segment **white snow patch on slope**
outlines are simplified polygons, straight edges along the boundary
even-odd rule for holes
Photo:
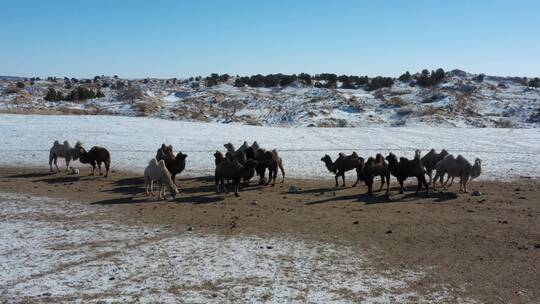
[[[415,148],[427,153],[432,147],[438,150],[444,148],[454,155],[463,154],[472,164],[476,157],[482,159],[483,170],[480,179],[508,179],[524,177],[540,178],[540,129],[464,128],[408,127],[393,128],[389,127],[371,128],[287,128],[248,126],[236,124],[205,123],[185,122],[146,118],[103,116],[60,116],[14,115],[2,114],[0,118],[0,166],[47,166],[49,150],[54,140],[75,142],[80,139],[87,148],[96,145],[107,147],[112,153],[112,168],[141,172],[162,143],[172,144],[176,152],[180,150],[188,153],[185,175],[212,174],[215,166],[212,154],[217,150],[224,151],[223,144],[229,142],[239,146],[245,140],[250,143],[256,140],[264,148],[276,148],[283,159],[287,175],[293,177],[318,178],[330,176],[320,159],[325,153],[336,157],[338,152],[356,152],[365,158],[380,153],[386,154],[391,151],[400,156],[413,157]],[[76,161],[74,166],[82,166]]]
[[[352,248],[285,238],[263,238],[251,236],[223,236],[173,232],[166,229],[123,225],[103,218],[104,209],[43,198],[36,198],[0,193],[0,216],[4,219],[0,223],[0,289],[0,302],[18,303],[35,302],[80,302],[96,301],[102,303],[135,302],[142,303],[204,303],[208,302],[293,303],[348,303],[352,302],[375,303],[404,302],[471,302],[470,300],[457,297],[446,286],[434,286],[434,292],[419,295],[413,286],[425,274],[411,271],[379,271],[370,266],[369,260]]]

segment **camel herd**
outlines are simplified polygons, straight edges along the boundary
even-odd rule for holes
[[[364,181],[368,188],[367,195],[373,195],[373,184],[375,177],[379,176],[381,181],[380,192],[386,184],[386,193],[388,197],[391,175],[400,183],[400,194],[404,192],[404,183],[410,176],[417,179],[416,195],[423,187],[428,197],[431,183],[434,190],[438,179],[445,190],[450,179],[452,184],[455,177],[460,177],[460,191],[468,192],[467,185],[468,181],[479,176],[481,172],[481,160],[477,158],[473,165],[461,155],[455,157],[443,149],[439,154],[433,149],[421,158],[421,150],[416,150],[413,160],[402,157],[398,158],[395,154],[390,153],[385,157],[381,154],[365,159],[354,152],[350,156],[340,152],[334,162],[328,154],[321,158],[328,170],[335,174],[335,187],[338,187],[338,178],[342,178],[342,187],[345,187],[345,173],[352,170],[356,170],[356,180],[353,187],[360,181]],[[227,186],[231,184],[234,188],[234,194],[238,196],[241,182],[248,184],[255,175],[259,176],[259,185],[275,185],[278,171],[282,174],[281,183],[285,181],[285,172],[282,159],[276,149],[262,149],[256,141],[250,146],[246,141],[237,150],[232,143],[225,143],[225,155],[220,150],[214,153],[215,170],[214,179],[217,193],[227,192]],[[181,152],[175,154],[171,145],[162,144],[158,150],[155,157],[150,160],[144,171],[145,194],[154,196],[153,185],[155,181],[159,185],[158,199],[164,199],[167,188],[170,194],[169,198],[173,199],[179,192],[176,182],[176,175],[180,174],[185,168],[187,155]],[[70,170],[70,161],[79,159],[82,164],[91,164],[93,176],[97,165],[101,176],[101,163],[105,165],[105,178],[109,172],[111,159],[109,151],[105,148],[97,146],[92,147],[87,153],[81,142],[77,142],[73,148],[66,140],[62,145],[56,140],[50,150],[49,161],[50,171],[53,172],[53,162],[58,172],[57,158],[64,158],[66,162],[66,170]],[[436,175],[431,178],[434,170]],[[443,181],[446,174],[448,179]],[[265,177],[268,169],[268,178]],[[425,180],[428,175],[429,181]]]
[[[415,177],[417,181],[416,195],[424,186],[426,192],[426,196],[429,196],[429,186],[432,182],[434,190],[436,187],[436,182],[438,179],[445,190],[449,179],[452,178],[451,185],[455,177],[460,177],[460,191],[467,193],[467,182],[472,179],[478,177],[481,173],[481,160],[476,157],[474,165],[473,165],[461,155],[456,156],[450,155],[444,148],[439,154],[433,149],[421,158],[421,151],[416,149],[414,158],[410,160],[404,157],[397,158],[395,154],[391,152],[384,158],[382,154],[378,154],[374,157],[369,157],[367,161],[354,152],[350,155],[339,153],[338,157],[333,163],[330,155],[325,155],[321,160],[326,166],[329,171],[335,174],[335,186],[338,187],[338,179],[341,175],[343,181],[342,186],[345,187],[345,172],[355,169],[358,176],[353,186],[356,186],[359,180],[363,180],[366,184],[368,188],[367,195],[372,195],[372,189],[373,181],[376,176],[380,176],[381,180],[380,192],[386,182],[386,194],[389,195],[389,188],[390,176],[394,176],[400,184],[400,194],[404,193],[404,181],[410,177]],[[442,182],[445,175],[448,176],[446,182]],[[432,180],[432,174],[435,169],[436,173]],[[429,177],[429,182],[425,180],[427,174]]]

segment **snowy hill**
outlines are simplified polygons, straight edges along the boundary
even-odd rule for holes
[[[205,87],[205,81],[185,80],[176,81],[159,79],[125,80],[103,76],[99,80],[74,83],[60,79],[55,82],[42,80],[26,81],[24,88],[15,88],[16,80],[0,80],[0,112],[10,113],[61,114],[98,114],[133,116],[143,116],[186,121],[237,123],[252,125],[285,126],[345,127],[384,126],[434,126],[532,128],[540,126],[540,88],[529,87],[523,78],[486,76],[479,82],[478,75],[457,71],[447,73],[443,81],[434,86],[422,87],[412,81],[402,82],[396,79],[392,86],[370,91],[360,86],[354,89],[342,89],[339,81],[336,88],[322,88],[296,81],[291,86],[270,88],[236,87],[232,78],[211,87]],[[82,101],[44,101],[48,88],[60,91],[65,95],[77,85],[102,92],[106,96]],[[132,100],[122,100],[114,84],[119,81],[139,90],[141,94]]]

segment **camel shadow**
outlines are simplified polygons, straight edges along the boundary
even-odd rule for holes
[[[215,203],[223,201],[225,198],[221,196],[221,197],[217,196],[205,195],[190,196],[182,197],[180,193],[180,196],[177,196],[172,202],[176,203],[193,204],[204,204]]]
[[[334,192],[343,190],[352,189],[356,187],[349,186],[343,187],[339,186],[337,187],[327,187],[315,188],[303,190],[300,190],[296,193],[301,194],[306,194],[319,193]]]
[[[113,188],[110,190],[106,190],[107,192],[121,194],[130,195],[134,195],[144,193],[144,177],[135,177],[133,178],[127,178],[116,180],[113,184]]]
[[[8,178],[40,178],[53,175],[57,173],[55,172],[45,172],[43,173],[35,173],[19,174],[8,176]]]
[[[332,202],[337,201],[351,201],[368,205],[384,203],[384,204],[391,203],[405,203],[417,201],[420,199],[426,199],[430,202],[440,203],[457,199],[458,195],[453,192],[430,192],[429,197],[426,197],[424,192],[420,192],[417,194],[414,192],[407,192],[401,196],[397,197],[390,190],[389,196],[387,196],[384,190],[381,192],[374,192],[374,195],[370,196],[365,193],[341,196],[335,196],[328,198],[304,203],[307,205],[312,205]]]
[[[67,176],[52,178],[45,178],[37,180],[35,181],[38,182],[45,182],[49,184],[64,183],[75,182],[80,180],[80,176],[76,175],[72,175],[74,176]]]
[[[125,198],[121,198],[109,199],[93,202],[92,201],[91,205],[120,205],[125,204],[144,203],[148,203],[153,201],[142,200],[141,198],[137,197],[127,197]]]

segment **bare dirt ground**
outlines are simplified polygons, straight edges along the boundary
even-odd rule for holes
[[[157,225],[180,231],[192,230],[196,232],[228,236],[249,235],[264,237],[289,236],[305,240],[350,246],[366,253],[376,268],[382,271],[405,269],[423,269],[428,275],[414,286],[419,292],[439,284],[448,286],[464,297],[487,303],[540,303],[540,180],[523,180],[512,182],[472,182],[469,188],[482,191],[481,197],[460,193],[456,184],[447,192],[434,192],[426,199],[423,194],[415,195],[412,184],[404,195],[399,195],[396,185],[392,185],[390,200],[379,192],[373,197],[365,196],[366,188],[363,184],[356,187],[334,188],[332,180],[308,180],[290,179],[273,187],[250,186],[242,190],[239,199],[231,194],[216,194],[212,178],[208,177],[177,179],[182,191],[174,202],[158,201],[143,195],[143,181],[141,175],[125,172],[112,172],[108,178],[88,176],[89,170],[82,170],[81,176],[64,173],[49,174],[48,168],[0,168],[0,192],[43,196],[84,203],[102,208],[105,214],[123,223]],[[296,194],[288,193],[288,188],[293,185],[300,189]]]

